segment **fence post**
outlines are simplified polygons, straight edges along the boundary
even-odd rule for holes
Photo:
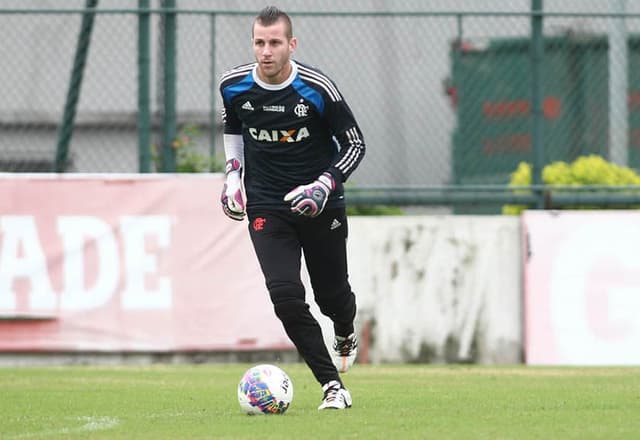
[[[176,117],[176,32],[177,23],[175,12],[168,12],[164,11],[162,17],[164,25],[163,34],[163,115],[162,166],[162,172],[176,172],[176,154],[173,144],[176,139],[177,128]],[[176,6],[176,0],[162,0],[162,8],[169,9],[175,10]]]
[[[54,168],[56,172],[60,173],[65,171],[68,165],[69,144],[71,139],[76,112],[77,103],[80,93],[85,65],[92,32],[93,24],[95,16],[95,12],[87,12],[83,14],[70,81],[62,120],[58,135]],[[90,10],[95,10],[99,0],[87,0],[85,4],[85,9]]]
[[[216,60],[216,47],[215,43],[216,35],[216,13],[211,13],[210,18],[211,27],[210,34],[210,42],[211,48],[210,61],[211,59],[210,68],[211,81],[210,92],[210,105],[209,114],[210,136],[210,145],[209,152],[210,158],[214,158],[216,151],[215,144],[217,136],[216,126],[218,119],[218,115],[215,108],[215,100],[217,93],[217,83],[215,66]]]
[[[532,14],[531,17],[531,52],[532,74],[531,90],[532,110],[532,151],[533,155],[532,176],[532,184],[538,188],[542,185],[542,170],[545,163],[545,159],[543,139],[543,115],[542,108],[544,92],[542,82],[542,75],[544,51],[543,20],[543,0],[532,0],[531,5]],[[543,209],[545,205],[545,198],[544,191],[536,188],[535,192],[537,196],[536,209]]]
[[[139,12],[138,19],[138,119],[137,117],[139,166],[139,172],[144,173],[150,172],[150,152],[151,138],[150,134],[151,126],[150,103],[150,14],[147,12]],[[138,0],[138,9],[149,9],[150,5],[150,0]]]
[[[626,25],[624,16],[611,16],[609,20],[608,52],[609,72],[609,160],[620,166],[628,166],[629,130],[628,97],[629,86],[628,81],[628,70],[629,58]],[[626,0],[610,0],[610,9],[613,14],[623,14],[626,9]]]

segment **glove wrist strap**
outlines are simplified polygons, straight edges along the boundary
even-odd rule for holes
[[[229,175],[231,173],[236,171],[240,171],[242,167],[240,161],[236,158],[232,158],[228,160],[227,160],[225,164],[225,175]]]
[[[318,181],[319,181],[326,186],[329,190],[329,191],[333,191],[335,189],[336,185],[335,180],[331,173],[327,172],[324,172],[323,174],[319,176]]]

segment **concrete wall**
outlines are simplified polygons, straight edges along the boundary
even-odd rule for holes
[[[359,306],[357,325],[361,333],[370,331],[370,341],[361,340],[361,353],[371,362],[470,362],[486,364],[509,364],[522,362],[522,318],[520,224],[518,217],[496,216],[443,216],[370,217],[352,217],[350,221],[349,252],[350,278]],[[332,327],[326,318],[320,317],[328,344],[333,338]]]

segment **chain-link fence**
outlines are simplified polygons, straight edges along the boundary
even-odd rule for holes
[[[481,10],[475,1],[428,2],[404,1],[305,2],[304,8],[292,0],[278,5],[291,14],[299,44],[295,58],[322,69],[337,82],[361,124],[367,146],[367,157],[352,178],[358,187],[439,187],[495,185],[507,186],[509,175],[521,161],[534,162],[536,140],[535,73],[539,72],[540,128],[543,161],[566,160],[593,153],[632,167],[640,168],[640,77],[640,4],[624,1],[546,0],[543,14],[530,13],[535,1],[484,1]],[[161,168],[157,159],[169,132],[173,137],[172,148],[192,151],[194,156],[223,160],[217,79],[224,70],[252,60],[250,35],[253,18],[263,4],[255,2],[96,0],[3,2],[0,23],[3,30],[0,115],[0,171],[53,171],[64,147],[68,148],[64,172],[136,172]],[[540,63],[534,63],[533,18],[543,19]],[[142,78],[148,81],[149,125],[140,118]],[[175,130],[167,132],[168,92],[175,92]],[[148,54],[142,49],[140,10],[148,17]],[[175,90],[168,86],[167,54],[175,54]],[[169,41],[171,24],[167,17],[175,17],[175,40]],[[167,44],[175,44],[175,52],[167,52]],[[190,158],[178,156],[178,164]],[[161,9],[175,3],[175,9]]]

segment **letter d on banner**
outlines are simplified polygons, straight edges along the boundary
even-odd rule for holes
[[[62,216],[58,218],[57,227],[62,240],[64,257],[64,290],[61,296],[60,302],[62,310],[81,310],[95,308],[105,304],[115,292],[119,278],[119,260],[117,246],[113,231],[107,223],[99,218],[88,216]],[[84,250],[87,238],[94,240],[97,253],[97,267],[90,269],[95,269],[96,275],[95,283],[90,287],[85,286],[85,281],[87,269],[85,265]]]

